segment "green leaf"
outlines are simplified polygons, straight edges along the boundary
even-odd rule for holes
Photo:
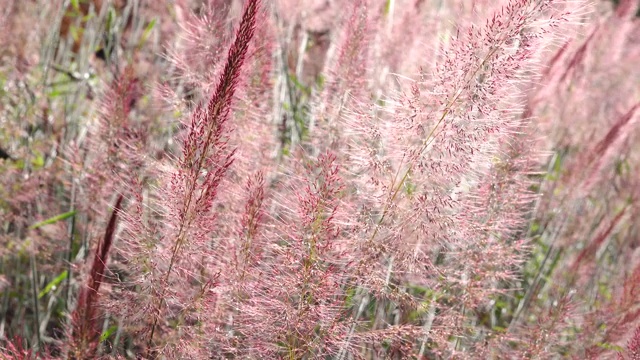
[[[311,94],[311,89],[300,82],[300,80],[293,74],[289,74],[289,78],[290,80],[296,88],[297,89],[307,96]]]
[[[597,343],[596,346],[609,350],[612,350],[620,352],[624,351],[624,348],[620,346],[614,344],[606,343]]]
[[[36,157],[31,160],[31,162],[34,168],[36,168],[36,169],[44,167],[45,161],[43,156],[41,155],[37,155]]]
[[[498,333],[500,333],[505,334],[508,329],[504,327],[499,326],[495,326],[491,329],[494,331]]]
[[[325,77],[321,74],[319,74],[316,78],[316,82],[318,89],[322,90],[323,89],[324,89],[326,81]]]
[[[80,41],[84,33],[84,28],[78,26],[72,25],[69,29],[69,31],[73,40],[76,41]]]
[[[72,6],[76,11],[80,11],[79,2],[79,0],[71,0],[71,4]]]
[[[96,17],[95,13],[91,12],[81,18],[82,22],[86,22]]]
[[[65,270],[50,282],[40,291],[38,295],[38,299],[40,299],[56,288],[62,281],[66,279],[68,273],[67,270]]]
[[[391,1],[393,0],[387,0],[383,11],[384,15],[389,15],[391,8]]]
[[[22,159],[18,159],[16,163],[16,167],[17,169],[22,170],[25,168],[25,161]]]
[[[141,36],[138,46],[141,47],[148,39],[157,22],[157,19],[153,19],[146,27]]]
[[[106,19],[105,26],[107,33],[113,33],[116,23],[117,15],[115,10],[111,7],[110,7],[107,14]]]
[[[73,216],[77,213],[76,212],[75,210],[73,211],[67,212],[50,218],[32,225],[28,228],[30,229],[34,229],[63,220],[64,220]]]
[[[117,331],[118,327],[117,325],[113,325],[110,327],[100,335],[100,337],[99,341],[102,342],[106,340],[116,331]]]

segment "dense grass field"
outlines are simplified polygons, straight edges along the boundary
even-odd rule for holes
[[[0,359],[640,359],[640,2],[635,0],[0,0]]]

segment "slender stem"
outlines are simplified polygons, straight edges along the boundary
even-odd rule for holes
[[[39,349],[40,345],[42,342],[40,331],[39,301],[38,296],[38,281],[37,268],[36,263],[35,254],[30,254],[30,262],[32,277],[32,293],[34,305],[35,329],[37,341],[35,345],[36,350]]]
[[[69,302],[71,290],[71,286],[72,268],[71,264],[72,262],[73,244],[75,229],[75,222],[76,216],[72,216],[70,219],[70,224],[68,233],[69,241],[67,253],[67,262],[66,266],[67,270],[67,275],[65,281],[65,298],[64,296],[66,310],[69,311]],[[74,211],[75,209],[76,183],[74,178],[72,180],[71,199],[70,204],[69,211]]]

